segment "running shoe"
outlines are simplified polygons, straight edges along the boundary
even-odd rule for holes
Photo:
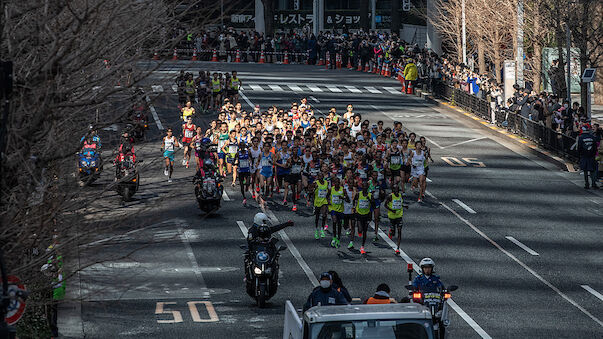
[[[167,176],[169,175],[169,171],[166,167],[164,170],[164,175]]]
[[[320,238],[324,238],[326,235],[323,229],[322,231],[321,229],[320,234]]]
[[[422,202],[422,198],[420,196],[417,201],[417,202],[421,203]]]
[[[314,236],[316,237],[314,238],[318,240],[320,237],[318,229],[316,229],[315,232]]]
[[[362,237],[362,232],[358,232],[358,237]]]
[[[396,249],[395,252],[396,255],[400,255],[400,249]]]
[[[294,204],[292,208],[293,213],[294,212],[297,211],[297,206]]]
[[[170,179],[172,178],[168,179],[168,183],[172,183],[172,179]]]
[[[390,239],[392,239],[395,234],[394,234],[392,229],[390,229],[388,233],[389,240]]]
[[[350,241],[347,247],[349,248],[347,249],[350,249],[354,248],[354,244],[353,241]]]
[[[346,230],[346,236],[349,236],[351,233],[351,229],[347,229],[349,230]]]
[[[373,243],[375,243],[379,241],[379,240],[378,236],[376,236],[372,239]]]
[[[332,241],[331,242],[331,247],[336,247],[336,237],[333,237]]]
[[[186,163],[186,168],[189,168],[189,160],[187,160]]]
[[[258,192],[259,194],[260,190],[259,186],[256,186],[256,192]]]
[[[362,247],[361,245],[360,252],[362,254],[366,254],[366,252],[363,245]]]
[[[255,193],[252,193],[252,199],[256,199],[256,197]]]
[[[337,237],[336,240],[335,248],[339,248],[340,246],[340,241]]]
[[[182,161],[182,165],[185,166],[186,164],[186,159],[183,159]]]
[[[283,201],[283,205],[286,206],[288,205],[288,203],[286,199],[284,200]]]
[[[244,207],[245,205],[246,207],[247,201],[247,200],[248,199],[244,198],[242,203]]]
[[[328,224],[325,224],[323,228],[325,231],[328,230]]]

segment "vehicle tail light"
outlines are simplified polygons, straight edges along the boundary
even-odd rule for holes
[[[421,299],[422,296],[420,292],[414,292],[413,295],[413,299]]]
[[[413,265],[412,263],[408,263],[407,266],[407,272],[413,272],[414,268],[413,270]]]
[[[133,178],[132,181],[135,182],[138,180],[135,178]]]
[[[444,299],[448,299],[451,298],[451,294],[449,293],[445,293],[444,295]]]

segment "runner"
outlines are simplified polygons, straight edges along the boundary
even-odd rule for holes
[[[373,240],[374,243],[379,241],[378,233],[379,229],[380,217],[380,211],[381,202],[385,196],[384,186],[385,180],[379,176],[379,172],[375,170],[371,172],[371,178],[369,181],[369,192],[373,199],[372,209],[373,215],[373,221],[374,225],[375,233]]]
[[[331,242],[331,246],[337,248],[340,246],[341,232],[343,222],[344,202],[345,200],[350,201],[346,193],[345,195],[344,189],[341,185],[341,180],[335,176],[332,180],[332,186],[329,191],[328,198],[329,203],[328,207],[333,223],[333,238]]]
[[[252,144],[249,149],[252,159],[251,159],[252,193],[252,199],[256,199],[256,192],[259,192],[260,182],[259,174],[260,166],[260,156],[262,152],[259,141],[259,137],[252,137]]]
[[[411,152],[410,160],[411,166],[411,176],[412,182],[411,189],[415,190],[415,188],[418,183],[419,187],[418,202],[422,202],[424,195],[426,187],[425,167],[424,166],[426,158],[425,153],[423,149],[422,143],[417,140],[415,145],[416,149]]]
[[[405,196],[405,185],[410,181],[411,173],[410,159],[412,150],[408,149],[408,139],[403,139],[401,143],[401,148],[400,152],[402,156],[402,164],[401,168],[403,177],[402,178],[402,195]]]
[[[213,74],[213,78],[211,80],[211,91],[212,95],[211,106],[214,110],[217,110],[219,105],[221,101],[221,81],[219,77],[219,73],[218,72],[214,72]]]
[[[171,127],[167,127],[166,136],[163,137],[161,151],[163,152],[163,156],[165,160],[165,166],[164,173],[168,178],[168,182],[171,183],[172,179],[174,161],[174,157],[175,147],[180,147],[180,146],[176,137],[172,135],[173,132]]]
[[[387,236],[391,239],[395,236],[397,230],[397,247],[395,250],[395,254],[398,255],[400,254],[400,248],[402,224],[403,210],[403,198],[397,185],[392,187],[392,192],[387,197],[384,203],[388,211],[388,218],[390,222],[390,229]]]
[[[291,153],[289,150],[288,144],[286,140],[282,140],[280,143],[281,147],[276,156],[277,162],[276,160],[277,189],[282,186],[284,189],[283,205],[286,206],[288,205],[287,199],[289,188],[289,182],[285,179],[291,174]]]
[[[231,130],[229,134],[229,138],[227,142],[223,145],[222,151],[225,155],[226,165],[228,174],[232,174],[232,181],[231,186],[234,188],[237,177],[237,170],[235,160],[238,150],[237,132],[235,130]]]
[[[272,195],[270,188],[270,184],[272,179],[273,173],[273,165],[275,162],[275,155],[271,152],[272,146],[270,142],[264,142],[260,156],[259,171],[259,183],[262,194],[258,194],[259,204],[263,207],[267,198]]]
[[[239,102],[239,91],[242,85],[243,85],[241,80],[239,79],[237,75],[237,71],[232,71],[231,86],[231,91],[232,101],[236,104],[240,103]]]
[[[354,209],[353,200],[356,194],[356,183],[354,179],[354,175],[352,170],[348,168],[346,172],[343,186],[346,194],[346,199],[344,200],[343,223],[346,230],[346,235],[350,235],[350,241],[348,245],[348,249],[352,249],[354,247],[355,227]]]
[[[186,124],[188,117],[192,117],[195,113],[195,109],[196,108],[192,107],[192,102],[187,100],[185,106],[181,109],[182,119]]]
[[[218,155],[218,171],[221,176],[225,177],[225,168],[224,170],[226,156],[225,147],[228,142],[229,136],[227,122],[221,122],[219,130],[217,134],[217,139],[213,142],[217,141]]]
[[[315,228],[315,239],[324,238],[327,220],[327,215],[328,201],[327,199],[329,187],[329,183],[325,179],[321,171],[317,173],[317,179],[312,186],[313,190],[314,202]],[[319,220],[322,215],[322,226],[319,233]]]
[[[358,234],[362,239],[362,245],[360,249],[360,254],[367,254],[364,248],[366,241],[368,229],[368,225],[371,219],[371,210],[373,206],[372,197],[371,193],[369,193],[369,185],[367,181],[362,184],[362,190],[357,193],[354,198],[354,204],[356,213],[355,217],[358,228]]]
[[[201,167],[201,160],[203,149],[202,150],[203,140],[205,137],[203,134],[201,126],[197,126],[196,129],[196,133],[193,137],[192,139],[189,147],[193,147],[195,150],[196,165],[196,169],[198,172]]]
[[[387,151],[387,159],[389,172],[390,186],[398,186],[401,180],[402,164],[402,159],[397,139],[392,139],[390,147]]]
[[[191,148],[190,146],[194,136],[194,132],[197,128],[192,122],[192,116],[186,116],[186,123],[182,125],[182,133],[183,137],[182,140],[182,144],[184,148],[184,153],[182,163],[183,166],[186,166],[186,168],[189,168],[189,164],[191,156]]]
[[[252,159],[250,154],[247,149],[247,145],[243,142],[239,142],[238,151],[235,158],[235,168],[237,168],[240,188],[243,199],[242,203],[245,207],[247,201],[245,193],[249,190],[251,183],[251,163]]]
[[[291,171],[289,175],[284,179],[289,183],[288,187],[291,187],[291,200],[293,205],[292,210],[293,212],[297,211],[297,200],[299,199],[299,195],[301,191],[301,174],[303,166],[303,162],[296,149],[294,148],[291,156],[290,163]],[[287,195],[287,189],[285,189],[284,197],[286,201]]]

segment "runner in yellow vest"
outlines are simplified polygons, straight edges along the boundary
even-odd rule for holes
[[[344,190],[340,183],[340,179],[335,176],[332,180],[332,186],[329,192],[329,205],[328,207],[333,221],[333,225],[334,235],[331,244],[332,247],[339,248],[341,235],[342,224],[343,220],[344,202],[345,201],[349,202],[348,194],[344,194]]]
[[[400,254],[400,248],[402,223],[403,211],[404,206],[403,203],[403,198],[398,185],[392,185],[392,193],[388,195],[385,201],[385,205],[388,211],[388,218],[390,222],[390,229],[388,235],[391,240],[394,237],[397,229],[398,233],[397,240],[397,249],[395,250],[395,254],[398,255]]]
[[[324,231],[327,220],[327,212],[328,202],[327,198],[328,196],[329,184],[324,178],[323,172],[318,172],[317,179],[314,183],[314,203],[315,225],[315,239],[324,238],[325,236],[325,231]],[[321,223],[320,234],[319,231],[319,219],[322,214],[322,225]]]
[[[237,73],[236,71],[232,71],[231,87],[233,102],[236,105],[239,101],[239,91],[242,85],[242,84],[241,80],[237,77]]]
[[[213,72],[213,77],[211,80],[212,103],[212,108],[216,110],[218,109],[221,102],[220,93],[221,95],[221,81],[217,72],[215,72],[214,74]]]
[[[359,234],[362,238],[362,245],[360,251],[361,255],[366,253],[364,247],[367,237],[368,225],[371,219],[371,213],[373,205],[372,196],[368,190],[369,188],[368,181],[365,181],[362,186],[362,190],[355,195],[354,202],[357,225]]]

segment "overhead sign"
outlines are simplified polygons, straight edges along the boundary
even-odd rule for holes
[[[24,301],[18,298],[14,299],[16,300],[11,300],[8,307],[8,311],[5,319],[8,325],[12,325],[16,323],[22,316],[24,312],[26,306]],[[9,275],[7,278],[9,284],[8,289],[8,295],[15,295],[20,290],[25,290],[25,285],[20,282],[19,278],[13,275]],[[1,281],[0,284],[1,287]]]
[[[402,7],[403,11],[407,11],[407,12],[411,10],[411,1],[409,0],[403,0],[402,5]]]

